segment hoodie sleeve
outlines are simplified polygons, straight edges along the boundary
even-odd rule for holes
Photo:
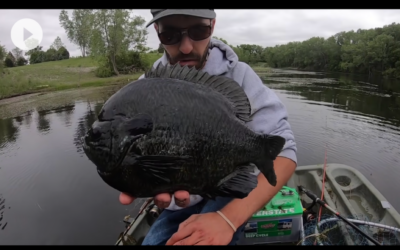
[[[248,96],[252,107],[252,121],[248,123],[249,128],[259,133],[278,135],[286,139],[286,143],[283,148],[279,156],[291,159],[297,164],[297,158],[296,154],[297,150],[294,135],[288,120],[288,115],[287,110],[274,91],[269,88],[263,83],[258,75],[248,66],[248,65],[244,65],[246,69],[242,83],[242,87]]]

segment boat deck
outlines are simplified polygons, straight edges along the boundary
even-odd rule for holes
[[[400,215],[390,204],[386,199],[368,180],[368,179],[357,170],[346,165],[338,164],[327,164],[325,176],[324,198],[323,199],[328,205],[345,217],[361,216],[370,222],[378,223],[397,228],[400,228]],[[122,234],[115,245],[123,245],[127,244],[134,245],[140,245],[157,216],[157,212],[150,199],[147,203],[142,199],[143,204],[141,209],[135,218],[126,218],[127,228]],[[323,181],[322,182],[324,168],[323,164],[319,165],[298,166],[294,174],[285,186],[297,189],[300,184],[314,193],[319,197],[321,197]],[[307,207],[312,204],[312,200],[304,194],[300,193],[303,207]],[[345,244],[350,245],[356,244],[345,234]],[[301,235],[298,240],[302,240]],[[395,241],[399,242],[400,238]],[[400,237],[398,233],[396,237]],[[278,242],[273,244],[280,244]]]

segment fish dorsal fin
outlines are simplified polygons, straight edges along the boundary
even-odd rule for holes
[[[207,86],[224,95],[230,102],[234,109],[236,116],[241,120],[246,122],[250,121],[251,110],[251,106],[247,96],[242,87],[237,82],[230,78],[223,76],[217,76],[211,75],[204,71],[195,69],[195,67],[181,66],[178,63],[172,66],[165,66],[160,62],[157,67],[150,70],[145,73],[145,78],[169,78],[187,81]]]

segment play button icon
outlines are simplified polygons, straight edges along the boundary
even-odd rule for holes
[[[23,39],[26,40],[32,36],[33,34],[27,30],[28,29],[23,28],[24,34]]]
[[[15,46],[22,50],[29,50],[33,49],[38,46],[41,42],[43,37],[43,31],[39,23],[32,19],[25,18],[18,21],[14,24],[11,30],[11,39]]]

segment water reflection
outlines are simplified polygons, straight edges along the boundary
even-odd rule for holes
[[[369,79],[363,76],[354,76],[342,74],[321,74],[317,75],[303,74],[297,74],[295,77],[288,75],[276,73],[261,77],[267,85],[274,89],[287,90],[292,95],[297,95],[309,100],[307,103],[313,105],[320,105],[333,106],[339,111],[341,110],[374,118],[380,118],[385,122],[396,126],[400,126],[400,81],[374,78]]]
[[[50,121],[46,118],[47,112],[45,111],[38,111],[38,115],[36,120],[37,124],[37,128],[42,134],[46,134],[50,129]]]
[[[9,118],[8,119],[4,119],[4,120],[0,119],[0,156],[3,154],[6,149],[11,148],[11,144],[12,146],[16,141],[18,137],[19,133],[19,126],[13,122],[17,119]]]
[[[57,117],[59,117],[62,123],[67,127],[71,126],[73,122],[72,119],[73,114],[75,109],[75,104],[73,101],[72,103],[54,110],[55,113]]]
[[[32,121],[33,112],[34,111],[30,110],[21,115],[15,117],[15,120],[20,127],[25,126],[25,128],[29,129],[31,125]]]
[[[18,102],[18,109],[13,106],[0,107],[0,114],[13,114],[16,109],[19,115],[12,118],[0,119],[0,230],[0,244],[113,244],[124,227],[121,219],[128,214],[134,215],[140,207],[140,201],[129,207],[120,205],[118,201],[119,192],[111,188],[101,180],[92,164],[83,153],[81,139],[96,119],[103,104],[118,88],[95,92],[91,90],[39,96],[37,102]],[[397,179],[400,161],[399,101],[400,83],[391,81],[375,81],[356,76],[337,75],[294,71],[277,71],[273,74],[259,74],[265,83],[275,90],[289,111],[289,121],[293,129],[298,147],[298,155],[299,165],[320,164],[324,162],[325,144],[328,149],[328,162],[342,163],[354,167],[364,174],[380,191],[396,209],[400,211],[400,202],[394,190],[400,190],[400,184]],[[61,99],[61,104],[55,102]]]
[[[4,213],[6,209],[5,204],[5,200],[0,193],[0,230],[4,230],[8,223],[4,220],[3,222],[4,214]]]
[[[60,118],[62,123],[63,124],[67,127],[71,126],[71,115],[72,115],[75,108],[75,104],[76,103],[72,102],[60,107],[58,107],[54,109],[50,110],[42,110],[36,111],[38,115],[36,120],[37,124],[37,130],[43,134],[47,134],[50,130],[51,128],[51,124],[49,120],[49,114],[56,114],[56,116]]]
[[[82,138],[85,134],[90,128],[97,118],[97,113],[98,115],[103,105],[103,102],[98,102],[94,104],[92,104],[88,102],[86,102],[86,104],[87,110],[83,116],[79,118],[77,126],[75,131],[74,138],[74,142],[73,142],[77,149],[77,152],[83,155],[82,142]]]
[[[100,179],[92,163],[83,156],[80,139],[94,121],[102,106],[102,101],[74,101],[72,105],[66,105],[59,109],[34,111],[29,115],[20,116],[13,118],[0,120],[1,145],[0,152],[0,194],[0,230],[0,244],[113,244],[124,227],[122,220],[128,214],[134,215],[140,207],[140,203],[127,207],[119,204],[118,199],[119,192],[111,188]],[[21,235],[21,230],[31,233]],[[5,207],[5,201],[12,208]],[[28,126],[33,121],[34,126]]]

